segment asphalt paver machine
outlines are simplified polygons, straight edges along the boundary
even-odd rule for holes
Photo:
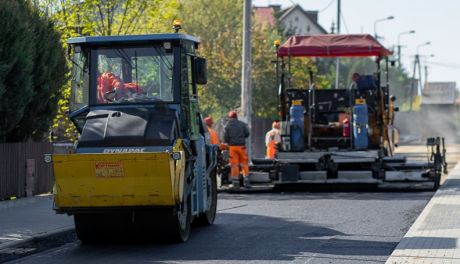
[[[198,109],[197,85],[207,83],[206,60],[195,55],[200,40],[192,36],[178,33],[124,36],[79,37],[70,39],[68,43],[73,64],[71,87],[70,117],[81,135],[75,145],[75,153],[51,156],[55,178],[55,211],[74,215],[77,237],[84,242],[93,242],[133,234],[138,238],[160,238],[178,242],[188,240],[191,223],[210,225],[215,220],[217,197],[216,170],[218,147],[209,143],[209,136]]]
[[[357,183],[378,184],[384,182],[412,181],[417,182],[433,182],[436,189],[439,185],[442,170],[446,165],[442,138],[429,138],[426,143],[431,149],[427,161],[415,161],[394,153],[397,142],[397,129],[393,127],[396,107],[389,90],[388,72],[391,52],[371,36],[366,34],[344,35],[319,35],[292,36],[277,49],[277,75],[279,91],[279,116],[281,123],[281,146],[276,160],[253,160],[253,169],[269,171],[275,184],[310,183]],[[317,89],[310,73],[310,83],[302,87],[292,87],[291,59],[303,57],[312,58],[367,57],[374,59],[376,66],[374,72],[368,75],[355,74],[353,83],[346,87],[332,87],[328,89]]]

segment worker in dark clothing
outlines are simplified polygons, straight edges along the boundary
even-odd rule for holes
[[[248,188],[250,187],[249,176],[249,170],[248,157],[245,145],[246,139],[249,135],[249,130],[247,124],[237,119],[237,113],[234,111],[230,111],[228,114],[229,120],[224,129],[224,142],[228,145],[229,153],[229,159],[231,167],[231,179],[233,186],[235,189],[239,188],[239,180],[240,168],[243,175],[244,182],[244,186]]]

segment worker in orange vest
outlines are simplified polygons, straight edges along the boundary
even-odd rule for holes
[[[97,93],[98,103],[111,103],[121,99],[131,98],[134,94],[139,95],[143,93],[142,89],[140,88],[138,84],[134,83],[126,83],[122,80],[116,75],[111,72],[105,72],[98,77],[98,82]]]
[[[266,159],[275,159],[277,155],[278,151],[278,147],[281,142],[281,138],[279,130],[280,126],[279,122],[275,121],[272,124],[272,129],[266,133],[265,139],[266,151]]]
[[[246,143],[246,138],[249,137],[249,130],[247,124],[239,120],[238,120],[236,111],[230,111],[228,114],[229,121],[224,128],[224,142],[228,145],[229,153],[229,159],[231,167],[231,173],[230,173],[232,184],[234,189],[238,189],[240,186],[239,179],[240,169],[241,169],[244,181],[244,185],[246,188],[250,188],[249,174],[249,170],[248,157],[245,145]]]
[[[204,121],[206,123],[207,127],[210,137],[210,143],[214,145],[219,145],[220,143],[220,141],[217,133],[213,128],[212,130],[213,120],[211,116],[209,116],[205,118]]]

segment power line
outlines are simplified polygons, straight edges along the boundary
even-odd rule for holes
[[[442,67],[457,69],[460,69],[460,64],[443,63],[430,61],[426,61],[427,64],[429,64]]]
[[[347,26],[347,24],[345,20],[345,18],[343,14],[343,11],[341,11],[340,14],[342,20],[346,31],[347,33],[348,34],[349,34],[349,30]]]
[[[328,9],[335,1],[336,0],[331,0],[325,7],[319,10],[319,12],[322,12]]]

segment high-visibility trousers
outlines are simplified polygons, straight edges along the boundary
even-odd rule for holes
[[[275,159],[277,153],[276,144],[274,140],[272,140],[268,143],[266,151],[266,159]]]
[[[240,173],[240,168],[244,177],[248,177],[249,173],[248,156],[246,151],[246,147],[244,146],[229,146],[229,159],[231,167],[231,177],[234,178],[238,178]]]

